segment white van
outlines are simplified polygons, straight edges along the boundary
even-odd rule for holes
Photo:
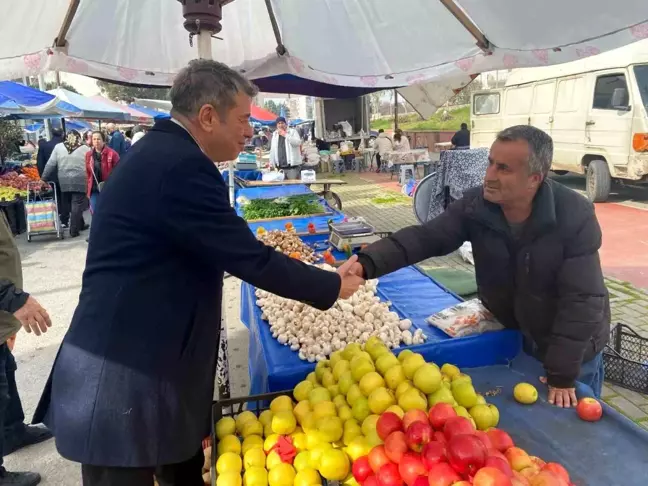
[[[582,60],[554,66],[513,70],[503,89],[474,92],[471,102],[471,147],[490,147],[498,131],[510,126],[528,124],[542,129],[552,136],[554,143],[553,171],[559,174],[571,172],[587,175],[587,197],[596,203],[607,200],[612,179],[631,184],[648,183],[648,39],[612,51]]]

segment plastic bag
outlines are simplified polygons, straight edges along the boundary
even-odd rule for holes
[[[464,242],[460,248],[459,249],[459,253],[461,257],[465,262],[469,263],[474,266],[474,259],[472,250],[472,246],[470,242]]]
[[[443,310],[428,317],[426,320],[429,324],[441,330],[451,337],[462,337],[485,333],[483,332],[495,331],[504,329],[504,327],[482,304],[479,299],[472,299]]]
[[[284,181],[285,176],[283,171],[281,170],[279,171],[273,171],[265,173],[262,176],[262,181],[265,182],[279,182]]]

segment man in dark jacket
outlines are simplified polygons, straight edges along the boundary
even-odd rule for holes
[[[365,280],[348,272],[349,265],[331,273],[287,257],[258,241],[229,203],[227,187],[214,163],[235,159],[252,133],[249,122],[251,98],[257,91],[244,77],[221,63],[197,59],[177,75],[170,94],[173,120],[160,121],[130,150],[104,186],[91,229],[90,243],[79,303],[56,360],[35,417],[43,417],[53,431],[60,455],[82,464],[83,485],[151,486],[154,473],[160,486],[202,486],[202,439],[208,435],[218,353],[223,275],[225,271],[260,288],[326,310],[340,297],[348,298]]]
[[[608,293],[604,284],[598,252],[601,242],[601,231],[591,204],[579,194],[546,178],[551,165],[553,150],[552,139],[539,129],[524,125],[509,128],[499,133],[491,148],[484,186],[467,191],[463,198],[450,205],[444,213],[423,225],[405,228],[363,250],[353,271],[368,278],[375,278],[431,257],[444,255],[456,250],[466,240],[472,244],[479,295],[482,302],[506,327],[522,330],[526,350],[543,362],[549,387],[549,402],[566,407],[576,405],[574,382],[578,380],[591,385],[597,395],[601,392],[603,370],[601,353],[608,339],[610,314]]]
[[[470,148],[470,131],[469,131],[466,123],[462,123],[459,130],[453,136],[451,140],[452,148],[461,150]]]
[[[124,156],[128,149],[128,145],[126,139],[122,133],[116,128],[115,124],[111,123],[107,125],[108,133],[110,137],[108,144],[108,146],[118,153],[120,158]]]
[[[51,140],[40,140],[38,145],[37,160],[37,168],[40,176],[42,175],[46,165],[56,145],[64,141],[62,128],[54,128],[52,131],[52,136]]]

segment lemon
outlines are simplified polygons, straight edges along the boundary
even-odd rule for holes
[[[250,420],[243,425],[241,432],[241,436],[244,438],[255,435],[259,436],[263,435],[263,431],[264,429],[262,424],[257,420],[253,420],[255,421]]]
[[[216,469],[219,475],[229,472],[233,472],[240,473],[242,468],[242,462],[241,457],[237,454],[230,452],[226,452],[220,456],[217,460],[216,465]]]
[[[263,448],[266,453],[269,453],[270,451],[277,442],[279,438],[279,434],[272,434],[266,438],[263,444]]]
[[[337,449],[329,449],[323,451],[319,461],[319,467],[318,469],[322,476],[328,480],[335,480],[340,481],[347,477],[350,471],[350,463],[349,458],[344,451]]]
[[[315,430],[316,426],[316,419],[313,413],[312,412],[307,414],[306,415],[302,420],[300,424],[303,430],[307,433],[310,431]]]
[[[363,456],[368,455],[372,448],[368,441],[366,437],[360,435],[351,440],[351,442],[346,446],[345,451],[350,457],[354,461]]]
[[[250,411],[244,411],[236,417],[236,429],[240,432],[242,429],[243,425],[249,421],[254,420],[256,421],[257,419],[256,415],[252,412]]]
[[[268,474],[265,468],[253,467],[246,470],[243,479],[243,486],[267,486],[268,482]]]
[[[258,448],[263,449],[264,444],[264,440],[260,436],[256,435],[252,435],[244,439],[241,450],[241,454],[245,456],[245,453],[251,449]]]
[[[307,468],[300,471],[295,475],[294,482],[294,486],[317,486],[321,485],[322,481],[320,476],[318,472],[311,468]]]
[[[325,451],[332,450],[331,444],[327,443],[321,443],[317,445],[317,446],[310,450],[309,460],[309,464],[311,468],[315,469],[319,469],[320,460]]]
[[[240,472],[229,472],[227,473],[221,474],[217,477],[216,484],[218,486],[242,486],[242,481],[241,477]]]
[[[441,369],[441,373],[449,377],[451,380],[456,377],[460,375],[461,373],[460,369],[456,366],[448,363],[446,363],[442,365]]]
[[[309,468],[310,458],[310,451],[300,451],[296,456],[293,462],[293,465],[296,471],[300,471],[304,469]]]
[[[300,402],[308,399],[308,396],[311,390],[314,388],[314,384],[310,380],[305,380],[297,384],[297,385],[293,390],[293,395],[298,402]]]
[[[515,386],[513,391],[515,399],[520,403],[525,404],[532,404],[536,401],[538,397],[538,393],[536,388],[532,385],[528,383],[520,383]]]
[[[269,470],[273,469],[273,468],[282,463],[282,462],[281,458],[277,452],[273,450],[267,455],[266,460],[266,468]]]
[[[296,419],[292,412],[292,406],[290,410],[285,410],[276,412],[273,417],[272,422],[272,429],[274,433],[281,435],[286,435],[292,433],[295,429],[297,425]]]
[[[298,451],[302,451],[306,449],[307,447],[307,435],[303,432],[302,432],[295,434],[296,433],[291,434],[291,436],[293,440],[293,445]]]
[[[312,410],[309,400],[305,400],[299,402],[294,408],[293,412],[299,424],[301,424],[303,420]]]
[[[277,397],[273,400],[270,405],[270,409],[274,415],[281,411],[293,411],[293,406],[292,401],[290,397],[286,395],[281,396]]]
[[[238,437],[234,435],[228,435],[219,440],[217,448],[217,452],[219,456],[225,453],[230,452],[240,455],[241,451],[241,443]]]
[[[334,417],[332,416],[337,416],[337,408],[335,404],[331,401],[323,401],[316,403],[313,407],[313,413],[316,420],[325,417],[329,416]]]
[[[258,420],[259,420],[264,426],[272,422],[271,421],[273,416],[273,412],[270,410],[264,410],[260,415]]]
[[[290,465],[286,463],[282,463],[271,469],[268,475],[268,480],[269,486],[292,486],[296,475],[294,468]]]
[[[346,405],[339,407],[338,412],[338,417],[343,421],[353,418],[352,412],[351,408]]]
[[[254,448],[247,451],[244,456],[243,461],[243,465],[246,470],[252,467],[258,467],[265,468],[266,460],[266,456],[264,451],[260,448]]]
[[[309,381],[315,385],[319,385],[319,383],[316,375],[315,372],[312,372],[308,374],[306,380]]]
[[[272,426],[271,423],[269,423],[265,425],[264,426],[263,436],[266,438],[269,437],[274,434],[272,430]]]
[[[236,423],[234,419],[230,417],[224,417],[217,422],[215,427],[216,435],[219,440],[228,435],[234,434],[236,430]]]
[[[317,428],[320,435],[324,441],[329,442],[334,442],[341,439],[343,435],[343,423],[341,419],[337,417],[323,417],[317,421]]]

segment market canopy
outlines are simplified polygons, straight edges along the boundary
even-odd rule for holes
[[[170,114],[167,112],[154,109],[134,103],[130,103],[129,107],[146,114],[156,120],[162,119],[166,119],[170,118]]]
[[[102,102],[86,97],[63,88],[57,88],[47,92],[76,107],[80,113],[74,117],[81,118],[103,120],[126,121],[130,118],[129,114],[124,110],[120,108],[110,106]]]
[[[274,124],[278,115],[263,108],[253,104],[250,107],[250,121],[268,125]]]
[[[22,84],[10,81],[0,81],[0,112],[19,115],[28,114],[34,114],[55,115],[57,116],[78,114],[79,109],[61,100],[56,96]]]
[[[100,95],[96,95],[91,98],[106,105],[114,107],[119,109],[128,113],[129,117],[129,121],[134,123],[153,124],[153,116],[147,113],[145,113],[130,106],[118,103],[118,102],[108,99]]]
[[[493,2],[478,0],[400,0],[396,9],[392,0],[266,0],[233,0],[222,6],[222,29],[212,40],[213,57],[242,72],[250,78],[264,80],[283,75],[325,85],[370,90],[401,87],[424,82],[452,80],[452,86],[466,84],[472,74],[498,69],[554,64],[582,58],[648,37],[648,16],[645,0],[570,0],[500,0]],[[0,80],[58,70],[131,84],[169,86],[178,71],[197,56],[196,38],[191,46],[183,24],[182,5],[176,0],[120,0],[112,3],[99,0],[23,0],[0,3]],[[211,2],[209,8],[219,9],[222,2]]]

